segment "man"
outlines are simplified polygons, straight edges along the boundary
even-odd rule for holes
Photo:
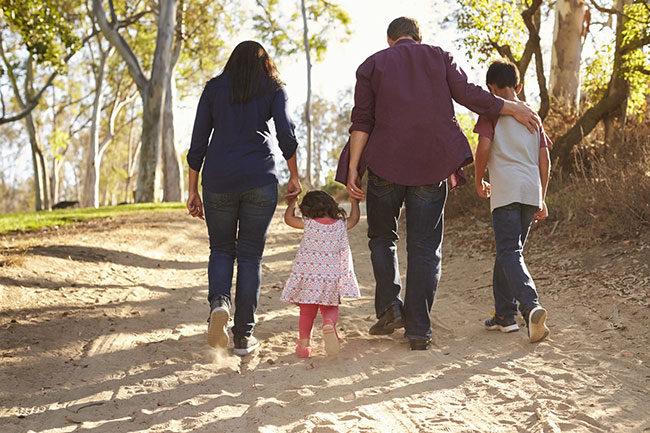
[[[447,178],[452,188],[465,182],[461,167],[472,162],[471,149],[454,115],[452,99],[479,115],[511,115],[532,132],[542,124],[537,114],[523,102],[505,101],[468,82],[465,74],[449,54],[438,47],[422,44],[419,26],[415,19],[402,17],[394,20],[388,27],[388,48],[372,55],[358,67],[352,119],[347,187],[352,198],[365,199],[358,171],[362,150],[368,167],[367,213],[369,245],[376,284],[375,306],[378,322],[369,329],[371,335],[386,335],[403,326],[412,350],[427,350],[431,341],[430,313],[441,272],[441,253],[444,207],[447,195]],[[406,293],[403,303],[400,296],[401,286],[397,254],[397,225],[403,203],[406,209],[407,258]]]

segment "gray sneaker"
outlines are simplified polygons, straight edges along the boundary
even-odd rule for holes
[[[234,336],[234,354],[240,356],[244,356],[256,350],[259,346],[259,341],[255,337],[251,336]]]
[[[209,345],[215,348],[226,348],[229,342],[228,332],[226,326],[230,317],[229,311],[230,307],[230,302],[228,298],[224,296],[219,296],[212,306],[209,321],[209,326],[207,336],[207,341]]]

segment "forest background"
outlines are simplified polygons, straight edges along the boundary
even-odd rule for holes
[[[537,108],[555,145],[552,150],[553,169],[549,201],[552,219],[572,220],[577,215],[581,225],[602,238],[646,229],[650,220],[650,166],[648,104],[650,97],[650,7],[647,1],[631,0],[534,0],[491,2],[479,0],[403,1],[246,0],[135,0],[0,0],[0,213],[48,211],[64,200],[85,207],[156,201],[179,202],[185,199],[186,156],[197,98],[206,80],[218,74],[235,44],[245,39],[260,39],[274,58],[287,85],[299,140],[299,159],[304,188],[324,188],[339,196],[345,193],[333,180],[338,155],[347,138],[355,69],[367,56],[386,47],[385,30],[391,19],[403,15],[419,18],[425,42],[450,50],[475,84],[484,85],[484,72],[490,60],[502,56],[515,62],[525,82],[521,97]],[[488,212],[473,190],[469,166],[470,185],[456,190],[450,199],[450,212],[477,214]],[[458,118],[472,144],[477,140],[471,131],[476,116],[459,106]]]

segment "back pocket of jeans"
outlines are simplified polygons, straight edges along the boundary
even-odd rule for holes
[[[394,191],[394,183],[379,177],[372,173],[368,173],[368,192],[376,196],[381,197],[389,194]]]
[[[444,181],[437,184],[432,184],[420,186],[416,188],[414,192],[417,197],[423,200],[428,201],[437,201],[441,200],[444,196],[444,189],[445,185]]]
[[[246,197],[246,201],[258,206],[263,207],[276,206],[278,199],[278,187],[276,183],[271,184],[260,187],[250,190],[245,193]]]

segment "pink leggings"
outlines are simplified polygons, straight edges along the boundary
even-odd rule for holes
[[[323,317],[323,322],[331,321],[333,325],[336,325],[338,318],[338,306],[332,306],[312,304],[299,304],[300,309],[299,324],[299,335],[300,339],[310,339],[314,322],[319,309],[320,308],[322,319]]]

